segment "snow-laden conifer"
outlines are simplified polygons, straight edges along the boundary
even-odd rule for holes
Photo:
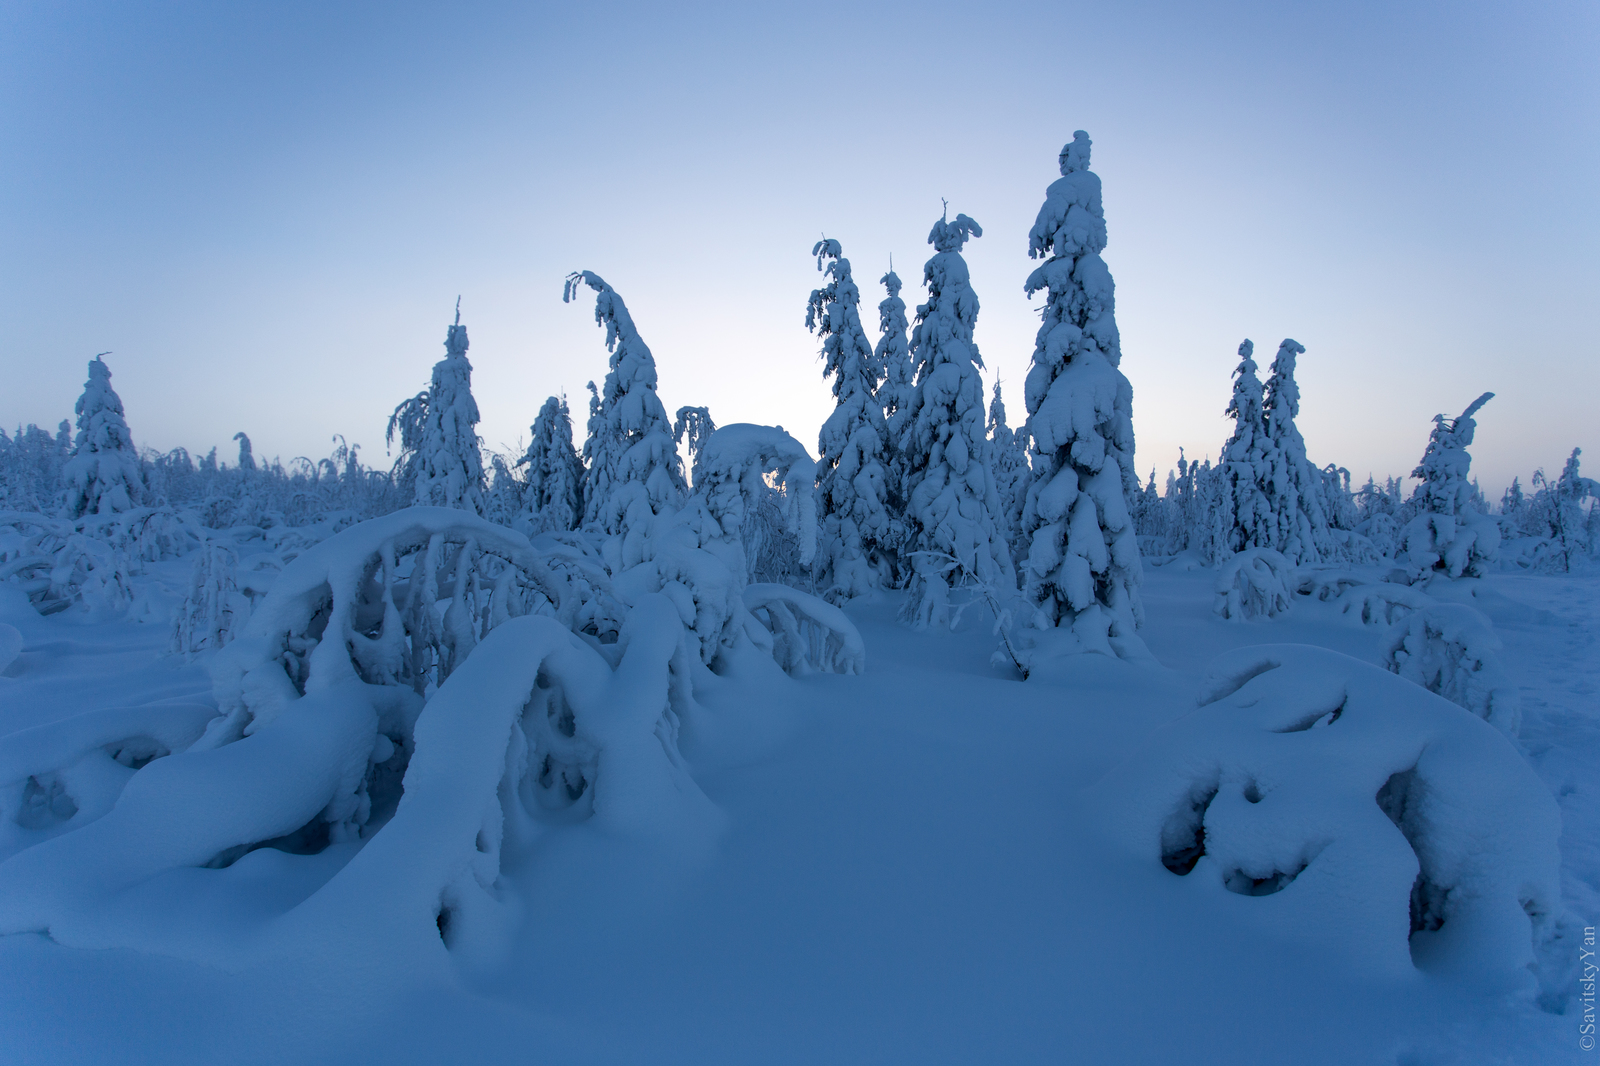
[[[936,253],[924,266],[928,301],[919,306],[910,346],[917,379],[901,423],[900,450],[905,462],[908,538],[913,557],[906,614],[919,627],[946,623],[950,617],[949,592],[951,581],[972,583],[1003,595],[1015,591],[1015,575],[1002,525],[991,462],[979,368],[984,364],[972,337],[979,306],[961,250],[969,236],[982,236],[981,226],[962,213],[953,221],[941,217],[929,234]]]
[[[1265,421],[1269,442],[1268,459],[1271,465],[1266,478],[1266,488],[1273,511],[1274,547],[1295,564],[1322,561],[1334,552],[1321,491],[1321,474],[1308,460],[1304,441],[1294,422],[1299,410],[1299,389],[1294,377],[1297,357],[1306,348],[1288,337],[1279,345],[1264,392]]]
[[[1079,130],[1060,153],[1060,178],[1050,185],[1029,237],[1029,256],[1046,260],[1026,280],[1028,296],[1045,289],[1047,298],[1025,389],[1033,449],[1033,474],[1021,525],[1029,546],[1025,588],[1036,609],[1035,624],[1069,630],[1076,648],[1116,654],[1138,654],[1135,632],[1144,617],[1139,592],[1141,562],[1128,500],[1138,490],[1131,416],[1132,388],[1120,369],[1120,341],[1114,315],[1114,282],[1100,254],[1107,242],[1099,178],[1089,170],[1091,141]]]
[[[1422,481],[1409,502],[1419,510],[1399,535],[1415,578],[1441,571],[1451,577],[1482,576],[1488,563],[1497,557],[1500,536],[1497,523],[1473,507],[1474,490],[1468,479],[1471,457],[1465,448],[1473,442],[1476,424],[1473,415],[1495,395],[1486,391],[1454,420],[1438,414],[1422,461],[1410,476]]]
[[[909,404],[914,382],[908,339],[909,327],[905,302],[900,296],[902,281],[891,268],[880,280],[888,294],[878,305],[880,338],[874,350],[874,365],[880,380],[877,393],[879,405],[885,417],[885,446],[883,456],[885,476],[885,505],[889,520],[889,532],[882,545],[885,559],[890,562],[888,581],[898,588],[908,579],[909,559],[899,558],[907,537],[906,516],[905,461],[899,449],[905,411]]]
[[[644,536],[650,518],[681,505],[686,489],[681,460],[672,437],[672,424],[656,392],[657,374],[652,353],[640,337],[622,298],[603,279],[588,270],[567,277],[562,299],[570,303],[584,284],[597,293],[595,320],[606,328],[606,345],[612,356],[603,391],[591,405],[590,432],[584,448],[588,464],[584,484],[584,527],[592,527],[614,535],[630,531]]]
[[[1020,536],[1021,517],[1031,474],[1028,458],[1028,436],[1025,428],[1015,432],[1009,427],[1002,397],[1001,383],[997,380],[994,385],[989,411],[989,429],[996,489],[1000,504],[1000,517],[1015,561],[1025,557],[1025,545]]]
[[[574,448],[570,412],[565,396],[551,396],[543,404],[531,428],[532,439],[525,454],[517,464],[524,467],[525,488],[520,528],[525,528],[529,535],[541,532],[563,532],[577,528],[583,513],[582,500],[583,466]]]
[[[1253,357],[1253,343],[1247,339],[1238,347],[1240,362],[1235,371],[1233,395],[1225,413],[1234,418],[1234,430],[1223,447],[1219,464],[1225,517],[1218,541],[1225,552],[1237,552],[1252,548],[1274,548],[1276,541],[1277,520],[1271,501],[1263,487],[1273,471],[1272,446],[1266,426],[1263,387]]]
[[[141,502],[145,492],[143,473],[124,415],[123,404],[111,385],[111,373],[100,354],[88,363],[88,377],[83,394],[76,403],[77,431],[73,452],[63,465],[62,476],[66,484],[65,509],[69,518],[128,511]]]
[[[253,472],[258,469],[253,453],[252,445],[248,435],[241,431],[234,435],[233,439],[239,443],[238,464],[238,470],[243,471]]]
[[[484,485],[485,481],[480,442],[474,430],[480,415],[471,391],[471,366],[467,358],[468,340],[466,327],[460,324],[458,307],[455,323],[448,328],[445,344],[447,357],[435,364],[428,395],[416,470],[415,505],[438,506],[470,511],[480,516],[485,512]]]
[[[818,587],[830,602],[843,602],[875,589],[887,565],[882,546],[891,539],[884,465],[885,423],[876,393],[878,378],[874,354],[859,317],[859,293],[839,241],[826,238],[812,248],[820,270],[824,270],[829,282],[809,295],[805,325],[822,339],[823,376],[833,378],[832,389],[837,405],[820,430],[817,493],[820,542],[816,557]]]

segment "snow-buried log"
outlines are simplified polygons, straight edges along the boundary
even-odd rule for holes
[[[1096,786],[1090,804],[1109,840],[1146,861],[1153,877],[1184,877],[1180,887],[1224,918],[1381,974],[1420,970],[1503,987],[1531,987],[1528,968],[1559,917],[1560,814],[1552,797],[1503,735],[1462,709],[1390,673],[1331,651],[1297,644],[1240,649],[1217,660],[1195,712],[1170,725]]]

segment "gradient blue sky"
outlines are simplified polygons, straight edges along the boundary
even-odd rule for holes
[[[139,444],[202,451],[245,429],[265,456],[326,455],[339,431],[381,464],[387,412],[426,384],[460,293],[487,445],[514,446],[548,393],[566,390],[581,429],[587,379],[603,377],[607,359],[589,302],[561,304],[562,276],[591,268],[622,292],[657,359],[665,405],[708,404],[716,420],[779,423],[812,445],[831,399],[802,316],[817,275],[808,251],[822,231],[841,240],[861,285],[868,332],[876,337],[877,279],[892,256],[913,304],[941,196],[985,226],[967,253],[982,306],[977,337],[990,371],[1006,380],[1016,423],[1036,322],[1023,292],[1027,232],[1073,129],[1088,129],[1102,178],[1141,471],[1218,451],[1239,339],[1254,338],[1264,368],[1284,335],[1301,342],[1302,428],[1313,460],[1380,475],[1410,471],[1436,412],[1456,413],[1484,389],[1500,395],[1480,416],[1474,469],[1491,492],[1540,465],[1553,473],[1575,444],[1600,465],[1596,308],[1600,306],[1600,5],[1568,3],[681,5],[0,3],[0,425],[69,418],[89,357],[105,349]]]

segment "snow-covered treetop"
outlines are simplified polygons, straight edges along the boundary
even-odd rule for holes
[[[435,364],[422,423],[422,436],[418,447],[415,494],[415,504],[468,510],[478,515],[484,514],[484,473],[479,440],[474,429],[481,417],[471,390],[471,366],[466,356],[469,345],[466,327],[461,324],[458,299],[455,323],[447,327],[446,358]]]
[[[234,435],[233,439],[239,443],[239,454],[238,465],[241,470],[253,470],[257,468],[253,454],[252,445],[248,435],[241,431]]]
[[[1072,259],[1103,251],[1107,243],[1100,178],[1089,170],[1090,138],[1081,129],[1062,150],[1060,156],[1061,177],[1048,187],[1045,201],[1029,234],[1029,253],[1031,258],[1047,259],[1053,256]],[[1028,279],[1028,294],[1042,288],[1057,288],[1037,272]]]
[[[142,470],[125,420],[122,402],[111,385],[111,372],[101,357],[108,352],[96,356],[88,365],[88,379],[83,393],[76,404],[77,430],[73,453],[63,466],[63,476],[67,482],[66,509],[69,517],[77,518],[86,514],[113,513],[129,510],[140,501],[144,490]]]
[[[1299,389],[1294,377],[1297,355],[1306,353],[1304,346],[1290,338],[1285,338],[1281,343],[1272,365],[1272,372],[1265,387],[1269,427],[1275,439],[1282,439],[1283,435],[1292,432],[1297,440],[1299,435],[1292,422],[1299,415]]]
[[[969,237],[982,237],[982,228],[977,222],[964,214],[959,214],[953,222],[943,217],[935,223],[928,237],[928,243],[933,245],[938,253],[960,253]]]
[[[806,329],[816,331],[823,340],[824,375],[833,377],[832,394],[838,399],[859,391],[871,396],[877,386],[879,374],[872,346],[867,339],[859,319],[859,291],[853,279],[849,260],[843,257],[840,241],[825,238],[814,246],[812,253],[817,259],[818,268],[830,280],[824,287],[811,291],[805,319]]]
[[[903,282],[891,268],[880,280],[887,292],[886,298],[878,304],[881,336],[873,352],[874,368],[882,381],[879,398],[886,415],[891,417],[906,406],[912,377],[907,336],[909,326],[905,301],[899,296]]]
[[[1471,499],[1471,490],[1466,479],[1470,468],[1470,456],[1464,449],[1473,442],[1476,424],[1473,416],[1496,394],[1486,391],[1454,420],[1437,414],[1423,459],[1410,475],[1423,481],[1417,492],[1426,502],[1426,510],[1434,514],[1453,515]]]
[[[927,239],[937,252],[925,263],[924,282],[929,292],[929,303],[919,305],[911,340],[919,383],[934,365],[964,357],[980,368],[984,365],[973,337],[975,322],[980,309],[978,299],[970,284],[970,273],[961,251],[969,237],[982,237],[982,230],[978,223],[963,213],[953,221],[943,217],[935,223]]]
[[[1235,381],[1233,395],[1225,414],[1235,418],[1235,431],[1224,446],[1222,457],[1224,461],[1243,462],[1261,458],[1261,449],[1265,442],[1259,438],[1264,429],[1263,385],[1258,376],[1257,365],[1253,359],[1253,343],[1246,338],[1238,348],[1240,362],[1234,373]]]

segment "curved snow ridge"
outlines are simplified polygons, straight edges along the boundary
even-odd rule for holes
[[[1552,797],[1503,734],[1461,708],[1377,667],[1325,649],[1295,644],[1244,648],[1219,658],[1200,694],[1201,708],[1158,732],[1143,749],[1094,786],[1090,804],[1113,847],[1134,852],[1157,876],[1185,878],[1174,886],[1226,919],[1292,942],[1309,943],[1374,975],[1419,969],[1469,982],[1530,991],[1535,946],[1553,934],[1559,913],[1559,811]]]

